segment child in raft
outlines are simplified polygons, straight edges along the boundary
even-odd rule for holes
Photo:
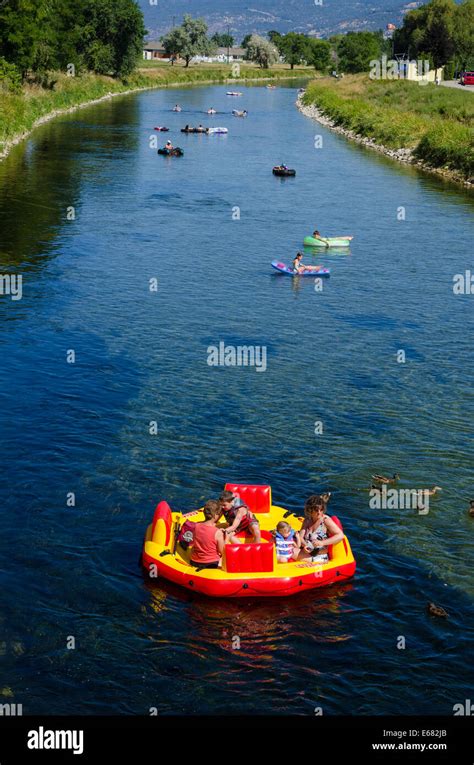
[[[316,273],[321,270],[322,266],[306,266],[302,261],[303,256],[301,252],[298,252],[292,263],[293,270],[295,273],[299,273],[312,272]]]
[[[301,542],[299,534],[292,528],[288,522],[284,521],[280,521],[277,525],[275,532],[272,532],[274,536],[278,563],[287,563],[292,560],[297,560],[301,547]]]
[[[229,543],[237,543],[240,541],[235,535],[244,531],[249,533],[253,537],[252,541],[257,543],[261,541],[260,527],[258,521],[255,516],[241,499],[231,491],[226,490],[221,494],[219,498],[221,513],[229,525],[224,532]]]
[[[316,563],[327,563],[329,559],[327,548],[338,543],[344,538],[344,534],[331,517],[326,514],[326,503],[321,495],[311,495],[305,503],[305,519],[300,534],[302,546],[298,559],[309,560]]]

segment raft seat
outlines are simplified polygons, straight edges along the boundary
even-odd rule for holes
[[[224,488],[238,495],[254,514],[258,514],[269,513],[272,505],[271,487],[268,485],[247,485],[227,483]]]
[[[227,544],[225,547],[225,557],[224,570],[231,573],[272,572],[274,567],[274,546],[273,542],[263,542],[261,543],[237,544]]]

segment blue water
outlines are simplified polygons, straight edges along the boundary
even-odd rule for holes
[[[23,275],[23,299],[0,298],[0,414],[2,426],[1,525],[3,701],[22,703],[25,714],[148,714],[151,706],[163,714],[267,713],[313,714],[317,705],[329,714],[452,714],[452,706],[472,697],[473,519],[467,515],[468,501],[474,497],[472,427],[474,413],[472,343],[474,295],[454,295],[453,276],[472,268],[473,198],[469,193],[355,147],[297,112],[294,87],[242,87],[243,98],[232,99],[218,86],[141,93],[82,110],[41,127],[0,165],[0,272]],[[288,600],[211,601],[169,586],[146,584],[137,565],[144,532],[159,498],[178,509],[189,509],[218,494],[226,481],[272,484],[275,502],[300,512],[310,492],[332,490],[331,510],[342,519],[359,565],[353,582]],[[289,261],[316,226],[327,235],[354,234],[350,253],[305,254],[305,262],[332,268],[321,293],[311,279],[295,280],[271,272],[271,259]],[[371,510],[367,501],[372,472],[401,473],[400,488],[443,487],[425,516],[411,510]],[[267,348],[267,369],[208,366],[208,346],[255,345]],[[162,159],[149,145],[153,134],[161,144],[169,137],[186,152],[182,159]],[[228,126],[228,136],[180,135],[181,126],[198,123]],[[275,179],[270,168],[281,161],[297,170],[296,179]],[[429,600],[447,609],[449,620],[437,620],[425,613]],[[232,118],[231,108],[248,108],[248,120]],[[226,113],[210,118],[202,112],[211,106]],[[153,133],[160,123],[171,126],[169,135]],[[181,115],[169,111],[178,100],[184,108]],[[323,148],[315,149],[315,135],[323,135]],[[406,363],[397,363],[397,351],[405,351]]]

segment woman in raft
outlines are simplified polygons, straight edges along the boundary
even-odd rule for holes
[[[202,522],[196,523],[193,532],[193,539],[190,563],[200,570],[205,569],[215,569],[220,567],[225,543],[225,539],[223,531],[216,526],[221,516],[221,510],[220,503],[214,500],[208,500],[204,506],[203,511],[205,518]]]
[[[240,541],[235,535],[244,531],[249,533],[253,537],[252,541],[257,543],[261,541],[260,526],[255,516],[243,501],[231,491],[226,490],[220,495],[219,499],[221,511],[229,525],[224,531],[227,538],[230,543],[237,543]]]
[[[326,514],[326,503],[321,495],[311,495],[305,503],[305,519],[301,530],[299,533],[302,544],[302,548],[298,558],[304,560],[311,560],[312,562],[325,563],[329,560],[327,548],[343,540],[344,534],[334,521]]]
[[[316,273],[321,270],[322,266],[306,266],[302,261],[303,254],[299,251],[293,260],[292,265],[294,273],[299,273],[312,272]]]

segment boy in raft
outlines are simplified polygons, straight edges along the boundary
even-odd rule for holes
[[[310,560],[316,563],[326,563],[329,559],[327,551],[327,547],[342,541],[344,534],[334,521],[326,513],[326,503],[321,495],[311,495],[305,503],[305,519],[300,534],[303,548],[299,555],[299,559]]]
[[[329,241],[328,243],[327,239],[323,238],[318,230],[315,230],[312,235],[314,239],[316,239],[325,243],[328,248],[329,245]]]
[[[298,273],[313,272],[317,273],[323,266],[306,266],[302,261],[303,256],[301,252],[298,252],[292,263],[294,273]]]
[[[190,564],[200,569],[215,569],[220,567],[225,543],[225,539],[223,531],[217,527],[221,514],[220,503],[214,500],[210,500],[204,505],[203,512],[206,520],[195,524],[194,530]]]
[[[276,531],[272,533],[274,534],[277,558],[277,563],[287,563],[291,560],[296,560],[300,552],[301,544],[299,533],[292,529],[289,523],[285,521],[281,521],[277,524]]]
[[[235,536],[236,533],[247,532],[253,537],[253,541],[257,543],[261,541],[260,529],[259,524],[255,516],[249,509],[241,499],[232,492],[226,490],[220,495],[219,499],[221,511],[229,525],[224,531],[227,538],[230,543],[238,543],[239,541]]]

